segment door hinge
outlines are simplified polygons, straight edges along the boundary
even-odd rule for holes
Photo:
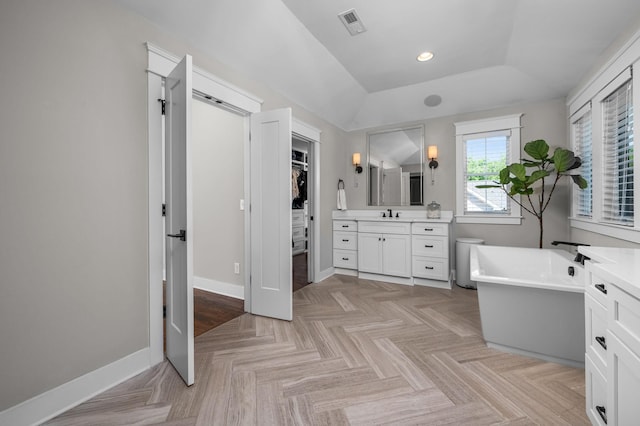
[[[162,206],[162,216],[166,216],[166,204],[163,203]]]
[[[160,98],[159,97],[158,102],[161,102],[161,114],[164,115],[165,115],[166,100]]]

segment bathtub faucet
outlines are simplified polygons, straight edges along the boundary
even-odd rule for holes
[[[571,242],[559,241],[552,241],[551,244],[555,246],[560,245],[565,245],[577,247],[580,246],[589,246],[589,244]],[[585,260],[589,260],[590,258],[578,252],[575,257],[574,261],[584,265]]]

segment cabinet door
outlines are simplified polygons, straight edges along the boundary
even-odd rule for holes
[[[612,333],[607,331],[607,369],[608,373],[607,382],[607,415],[609,424],[618,425],[636,425],[640,416],[640,404],[638,404],[638,397],[640,386],[640,357],[634,353]]]
[[[382,273],[382,234],[362,233],[358,233],[358,270],[363,272],[376,273]]]
[[[382,257],[383,259],[383,274],[390,275],[405,277],[411,277],[411,239],[409,235],[404,235],[384,234],[382,243],[383,249]]]

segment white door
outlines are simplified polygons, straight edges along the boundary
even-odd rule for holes
[[[292,320],[292,251],[291,196],[292,185],[291,172],[291,139],[292,123],[291,110],[287,108],[267,112],[255,113],[251,116],[250,179],[251,202],[250,207],[250,231],[251,247],[250,258],[251,313],[286,320]]]
[[[168,358],[188,386],[194,384],[194,340],[193,317],[193,233],[191,157],[190,146],[192,87],[192,58],[187,54],[166,79],[165,90],[166,137],[165,142],[165,170],[166,228],[167,232],[166,245],[166,352]]]
[[[400,168],[383,169],[383,182],[382,197],[383,205],[392,206],[401,205],[401,201],[402,169]]]

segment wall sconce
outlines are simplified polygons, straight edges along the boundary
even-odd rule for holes
[[[432,146],[428,146],[428,150],[427,155],[429,161],[428,165],[431,170],[431,180],[432,186],[434,183],[434,176],[435,170],[438,166],[437,155],[438,157],[438,150],[436,145],[430,145]]]
[[[359,174],[360,173],[362,173],[363,169],[361,165],[361,160],[360,153],[356,152],[357,153],[353,153],[352,158],[352,163],[355,167],[355,172]]]

